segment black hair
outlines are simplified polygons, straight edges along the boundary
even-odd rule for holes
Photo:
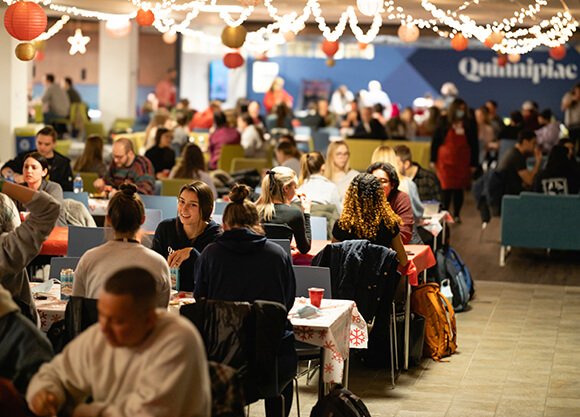
[[[391,186],[393,190],[397,190],[400,183],[398,174],[396,168],[392,165],[388,163],[382,162],[374,162],[367,168],[366,173],[371,174],[376,170],[382,170],[386,173],[389,178],[390,183],[391,181]]]

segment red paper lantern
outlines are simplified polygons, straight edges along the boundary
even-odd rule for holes
[[[328,57],[332,57],[337,53],[339,48],[339,44],[338,41],[332,41],[324,40],[322,44],[322,50]]]
[[[233,53],[228,53],[224,56],[223,61],[225,66],[231,69],[234,69],[240,67],[244,64],[244,59],[240,54],[236,52],[231,52]]]
[[[368,47],[368,43],[366,43],[358,42],[357,45],[360,50],[364,50]]]
[[[499,55],[497,59],[497,65],[501,67],[503,67],[508,63],[508,59],[506,55]]]
[[[452,48],[456,50],[457,51],[462,51],[466,49],[468,45],[468,39],[465,37],[460,33],[458,33],[452,38],[451,43]]]
[[[154,14],[151,10],[147,10],[139,9],[136,16],[136,20],[139,25],[144,26],[150,26],[154,23],[155,19],[155,15]]]
[[[566,48],[562,45],[559,46],[550,48],[549,53],[550,57],[556,60],[560,60],[564,58],[566,55]]]
[[[19,40],[25,41],[29,41],[36,38],[45,31],[47,24],[47,16],[41,6],[33,2],[23,1],[19,1],[9,6],[4,16],[4,24],[6,29],[11,36]]]
[[[35,61],[42,61],[44,59],[45,55],[44,51],[40,50],[37,49],[36,54],[34,58]]]
[[[485,39],[484,44],[486,47],[491,48],[494,44],[491,38],[492,37],[489,37]]]

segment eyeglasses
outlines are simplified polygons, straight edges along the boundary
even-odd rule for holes
[[[112,155],[114,160],[119,160],[125,157],[128,154],[118,155],[113,155],[115,154]]]
[[[390,180],[386,178],[377,178],[381,184],[389,184],[390,182]]]
[[[339,157],[344,157],[344,156],[348,157],[350,156],[350,152],[337,152],[335,155]]]

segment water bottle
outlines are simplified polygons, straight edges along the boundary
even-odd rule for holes
[[[170,274],[172,286],[172,289],[179,291],[180,287],[180,269],[177,267],[171,267],[170,270]]]
[[[79,193],[83,191],[83,180],[79,173],[77,174],[74,180],[73,185],[74,193]]]
[[[13,171],[9,170],[6,175],[5,178],[6,181],[14,183],[14,175]]]
[[[62,269],[60,274],[61,290],[61,300],[68,300],[72,293],[72,289],[74,278],[74,273],[73,269]]]

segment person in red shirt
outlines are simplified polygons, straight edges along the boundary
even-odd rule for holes
[[[195,113],[190,123],[189,128],[191,132],[195,129],[209,129],[212,127],[214,120],[214,113],[221,111],[221,102],[214,100],[210,102],[209,107],[204,110],[200,112]]]
[[[271,113],[275,105],[281,102],[285,102],[288,107],[292,108],[293,103],[293,99],[283,88],[284,84],[284,80],[280,77],[276,77],[273,82],[270,88],[266,93],[264,99],[264,104],[267,114]]]
[[[176,69],[170,68],[167,73],[167,76],[157,84],[155,94],[158,101],[159,107],[163,107],[170,108],[174,107],[176,103],[177,91],[175,84],[175,80],[177,75]]]

